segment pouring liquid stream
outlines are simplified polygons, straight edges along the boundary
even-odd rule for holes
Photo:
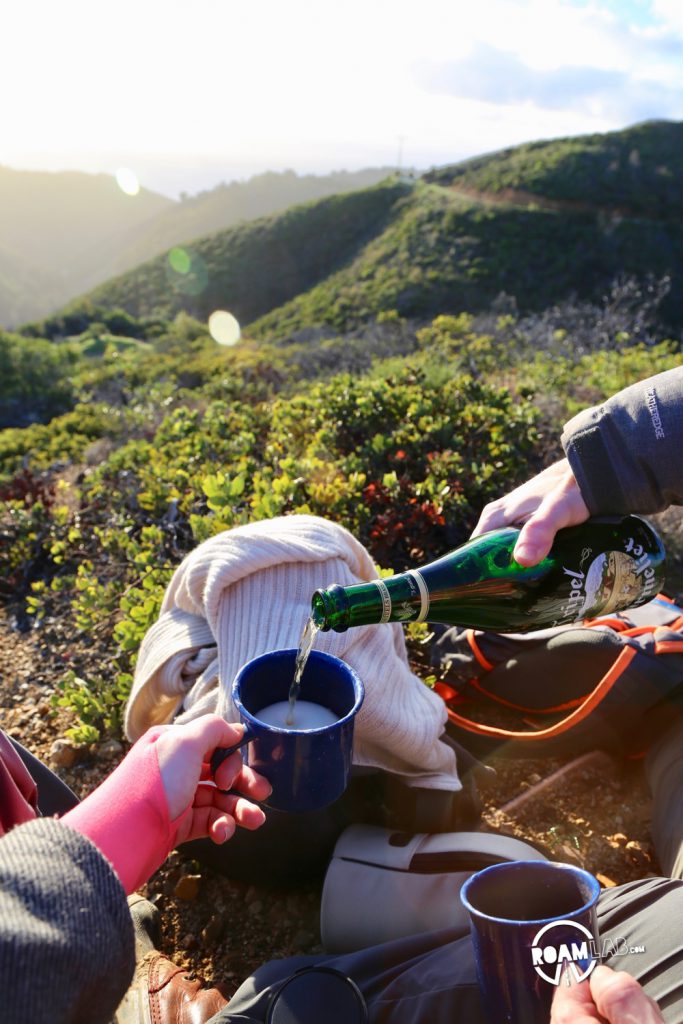
[[[295,662],[294,676],[288,694],[288,712],[285,720],[287,726],[293,726],[296,702],[299,694],[301,681],[314,641],[319,629],[312,617],[309,617],[302,632]]]

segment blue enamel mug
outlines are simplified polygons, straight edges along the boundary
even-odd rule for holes
[[[221,762],[239,747],[245,747],[244,762],[269,780],[273,791],[264,804],[268,807],[287,812],[303,812],[325,807],[339,798],[346,788],[350,772],[355,718],[364,698],[363,684],[353,669],[334,655],[312,650],[302,677],[298,699],[320,705],[333,713],[335,719],[329,724],[314,728],[280,727],[261,721],[258,714],[262,710],[287,699],[294,672],[297,649],[266,652],[244,665],[236,675],[231,692],[233,702],[245,727],[243,739],[233,747],[216,749],[211,760],[211,768],[214,774]]]
[[[469,915],[478,981],[490,1024],[548,1024],[553,995],[558,985],[584,981],[599,960],[596,906],[600,893],[600,884],[592,874],[574,865],[544,861],[514,861],[494,865],[475,873],[462,886],[460,898]]]

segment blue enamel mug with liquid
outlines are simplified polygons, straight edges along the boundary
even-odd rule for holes
[[[232,686],[231,697],[246,729],[242,740],[231,748],[218,748],[210,761],[214,773],[225,758],[240,747],[246,748],[243,754],[245,763],[269,780],[273,792],[263,804],[281,811],[298,812],[320,809],[336,801],[346,789],[350,772],[355,717],[364,699],[363,684],[353,669],[337,657],[320,651],[311,651],[302,677],[298,699],[322,706],[333,714],[334,720],[320,727],[300,728],[296,725],[281,727],[262,721],[258,712],[287,699],[294,674],[297,649],[288,649],[264,653],[244,665],[237,674]]]
[[[492,865],[472,875],[462,886],[460,898],[469,915],[478,982],[491,1024],[548,1024],[553,996],[557,986],[568,982],[579,983],[588,977],[599,959],[596,905],[600,894],[600,883],[593,875],[576,865],[541,861],[514,861]]]

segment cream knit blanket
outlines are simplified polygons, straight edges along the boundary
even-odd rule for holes
[[[310,515],[293,515],[255,522],[224,532],[200,544],[177,568],[168,586],[157,622],[149,629],[141,645],[125,719],[126,734],[132,741],[154,724],[187,720],[212,710],[235,722],[239,718],[230,698],[230,685],[241,665],[268,650],[296,648],[310,611],[312,592],[333,583],[347,585],[376,578],[378,573],[367,551],[344,527]],[[318,633],[314,647],[337,656],[354,668],[364,683],[366,695],[355,725],[353,763],[385,769],[404,777],[409,784],[456,791],[460,789],[453,749],[440,741],[447,717],[444,703],[409,669],[402,626],[394,624],[350,628],[346,633]]]

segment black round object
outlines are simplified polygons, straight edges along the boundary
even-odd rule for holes
[[[365,1001],[356,984],[349,978],[335,969],[322,966],[313,966],[299,970],[285,981],[274,994],[268,1009],[266,1024],[319,1024],[323,1021],[327,1024],[367,1024],[368,1016]]]

